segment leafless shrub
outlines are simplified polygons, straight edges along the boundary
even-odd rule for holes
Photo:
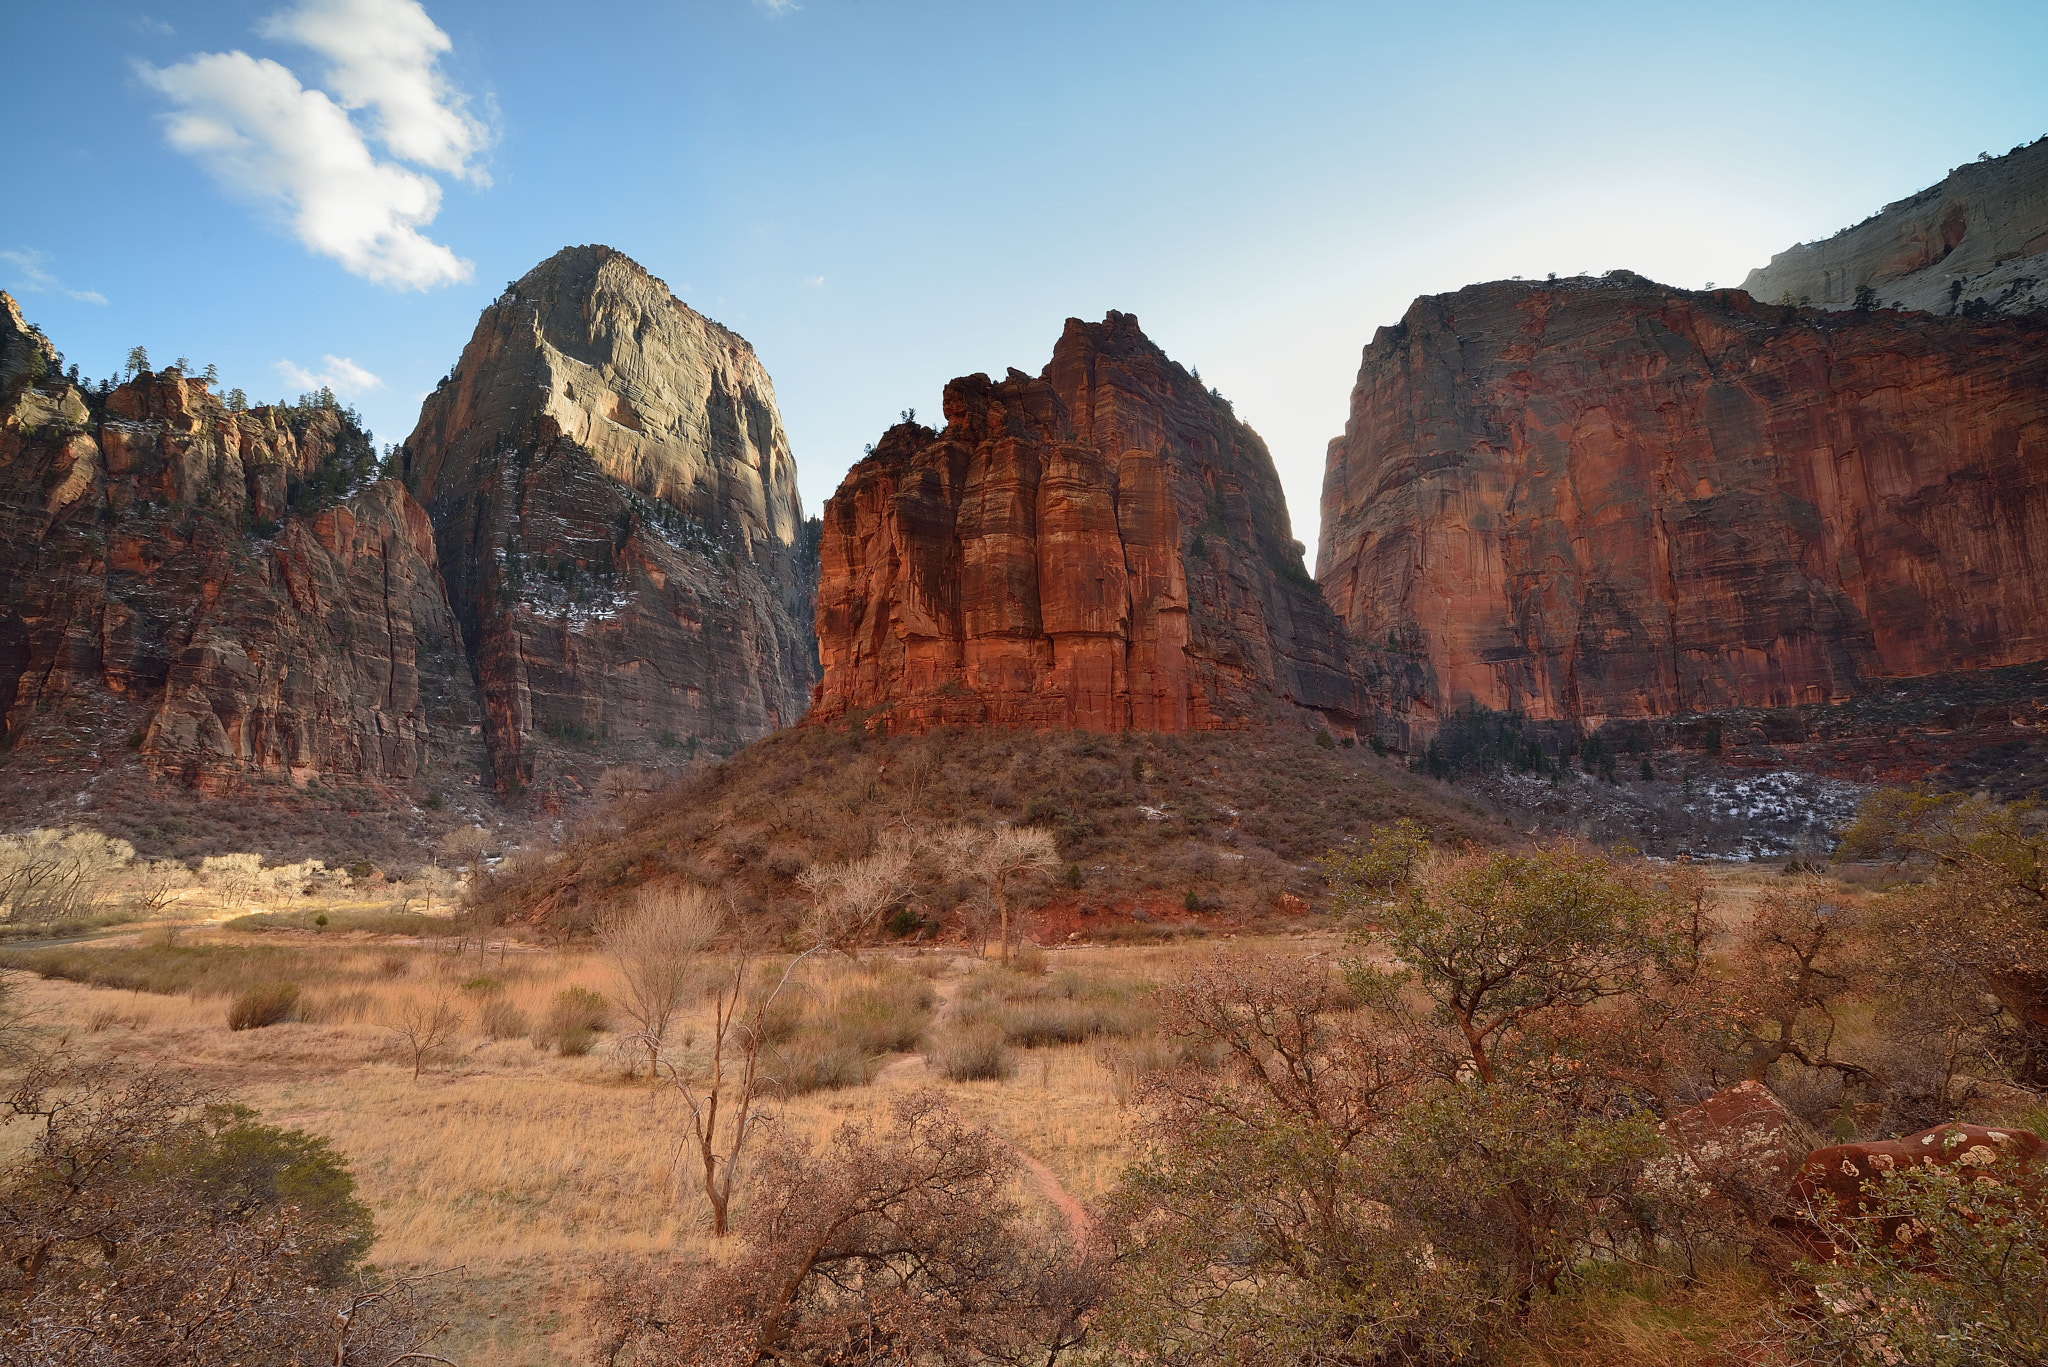
[[[753,1236],[740,1256],[720,1264],[610,1277],[598,1304],[596,1329],[611,1362],[629,1356],[644,1367],[755,1367],[759,1364],[818,1361],[966,1361],[1054,1363],[1085,1338],[1083,1319],[1100,1294],[1095,1269],[1074,1253],[1034,1241],[1008,1192],[1015,1162],[999,1140],[962,1122],[936,1093],[921,1092],[896,1104],[890,1129],[844,1126],[822,1155],[780,1135],[763,1158]]]

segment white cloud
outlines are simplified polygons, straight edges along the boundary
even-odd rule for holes
[[[300,43],[330,61],[324,84],[344,108],[368,110],[373,116],[371,132],[401,159],[483,185],[490,183],[488,175],[471,161],[489,145],[489,128],[467,112],[467,99],[435,68],[440,56],[453,46],[416,0],[311,0],[267,18],[258,30],[268,37]]]
[[[488,142],[486,127],[466,113],[465,100],[434,67],[450,42],[415,0],[313,0],[265,20],[264,33],[307,45],[331,61],[327,78],[339,98],[306,86],[280,63],[238,52],[200,54],[168,68],[140,67],[140,76],[177,106],[164,120],[169,143],[197,160],[230,192],[277,211],[304,245],[375,283],[421,289],[471,279],[474,266],[421,232],[438,215],[442,187],[424,171],[377,158],[348,111],[367,110],[376,135],[398,158],[482,184],[489,180],[474,160]]]
[[[70,289],[45,268],[51,259],[48,253],[31,249],[0,249],[0,258],[14,265],[19,288],[26,292],[59,294],[78,302],[105,305],[109,301],[96,291]]]
[[[322,357],[323,368],[316,373],[287,360],[274,361],[273,367],[291,385],[303,391],[315,391],[325,386],[342,398],[361,394],[383,387],[383,380],[346,357],[337,357],[330,354]]]
[[[825,284],[825,277],[821,275],[812,277],[806,277],[803,282],[809,286],[816,288],[823,288]]]
[[[795,11],[802,7],[793,0],[753,0],[756,4],[772,15],[778,16]]]

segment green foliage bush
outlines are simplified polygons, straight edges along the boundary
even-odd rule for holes
[[[346,1163],[326,1139],[300,1131],[257,1123],[256,1112],[240,1106],[223,1106],[209,1111],[204,1138],[189,1148],[166,1156],[165,1166],[194,1183],[218,1217],[240,1220],[258,1211],[288,1205],[316,1218],[326,1230],[310,1261],[320,1285],[338,1285],[368,1251],[375,1237],[371,1210],[355,1197],[355,1183]]]
[[[594,1046],[597,1035],[612,1028],[612,1008],[610,1002],[600,993],[581,987],[570,987],[557,992],[540,1024],[531,1034],[536,1048],[556,1047],[562,1055],[579,1056],[588,1054]]]

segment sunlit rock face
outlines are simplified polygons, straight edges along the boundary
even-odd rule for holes
[[[1388,700],[1412,730],[1467,702],[1588,723],[1734,705],[1764,707],[1846,698],[1889,678],[2041,660],[2048,650],[2048,317],[1945,319],[1890,311],[1836,314],[1759,304],[1740,291],[1686,293],[1620,271],[1604,279],[1493,283],[1417,300],[1399,326],[1381,329],[1365,350],[1345,432],[1328,450],[1317,575],[1332,606],[1358,641],[1419,665],[1406,696]]]
[[[817,672],[811,626],[816,524],[803,522],[792,458],[768,375],[744,339],[690,309],[631,259],[603,246],[566,248],[535,268],[486,309],[451,376],[427,399],[403,457],[408,479],[433,518],[442,569],[474,658],[501,787],[583,783],[601,764],[619,760],[658,762],[681,747],[738,745],[800,718]]]
[[[987,723],[1043,728],[1182,731],[1252,725],[1291,705],[1319,710],[1342,726],[1355,723],[1364,705],[1340,629],[1302,568],[1276,472],[1262,440],[1218,397],[1146,338],[1132,316],[1112,312],[1100,324],[1071,319],[1042,374],[968,375],[945,387],[943,430],[908,421],[890,429],[826,505],[816,626],[823,672],[811,717],[824,722],[856,712],[892,729]]]
[[[1965,310],[2012,314],[2048,309],[2048,136],[2003,155],[1958,166],[1939,184],[1889,205],[1870,218],[1823,241],[1800,244],[1774,256],[1768,266],[1750,271],[1742,288],[1760,301],[1777,302],[1785,296],[1828,310],[1851,309],[1861,288],[1870,290],[1879,305],[1954,315]]]
[[[16,776],[62,771],[85,783],[133,750],[157,774],[213,793],[246,792],[254,781],[283,779],[406,790],[432,766],[465,776],[480,767],[475,693],[441,584],[430,524],[399,482],[377,479],[367,436],[340,409],[280,407],[231,412],[203,381],[171,371],[141,374],[107,394],[93,395],[52,373],[53,349],[28,329],[12,299],[0,294],[0,710]]]

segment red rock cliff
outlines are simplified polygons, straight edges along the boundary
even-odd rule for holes
[[[801,717],[816,672],[810,626],[816,525],[803,522],[793,462],[768,377],[747,341],[690,309],[636,263],[605,246],[567,248],[535,268],[485,310],[453,373],[427,401],[404,453],[409,479],[432,516],[443,570],[474,661],[500,786],[574,787],[608,761],[656,762],[702,740],[724,749],[760,737]]]
[[[1417,686],[1394,704],[1417,726],[1467,701],[1544,718],[1654,716],[1729,705],[1774,706],[1849,697],[1882,679],[2042,660],[2048,643],[2048,318],[1969,320],[1887,312],[1824,314],[1755,303],[1739,291],[1687,294],[1620,271],[1605,279],[1483,285],[1417,301],[1399,326],[1381,329],[1365,352],[1345,434],[1329,446],[1317,575],[1336,611],[1359,640],[1422,664]]]
[[[156,772],[217,793],[275,776],[382,787],[411,784],[433,763],[466,773],[481,767],[481,749],[467,734],[480,719],[424,512],[395,481],[375,481],[368,438],[333,408],[228,410],[204,383],[170,372],[142,375],[106,394],[91,394],[53,373],[49,345],[28,330],[12,300],[0,294],[0,717],[14,770],[98,773],[129,745]]]
[[[958,378],[944,390],[944,431],[900,423],[847,476],[825,511],[816,625],[823,673],[810,717],[826,721],[856,710],[882,709],[892,729],[963,723],[1179,731],[1253,724],[1277,701],[1319,709],[1347,725],[1362,707],[1341,631],[1304,572],[1272,461],[1258,436],[1142,334],[1135,318],[1113,312],[1099,325],[1071,319],[1043,374]]]

